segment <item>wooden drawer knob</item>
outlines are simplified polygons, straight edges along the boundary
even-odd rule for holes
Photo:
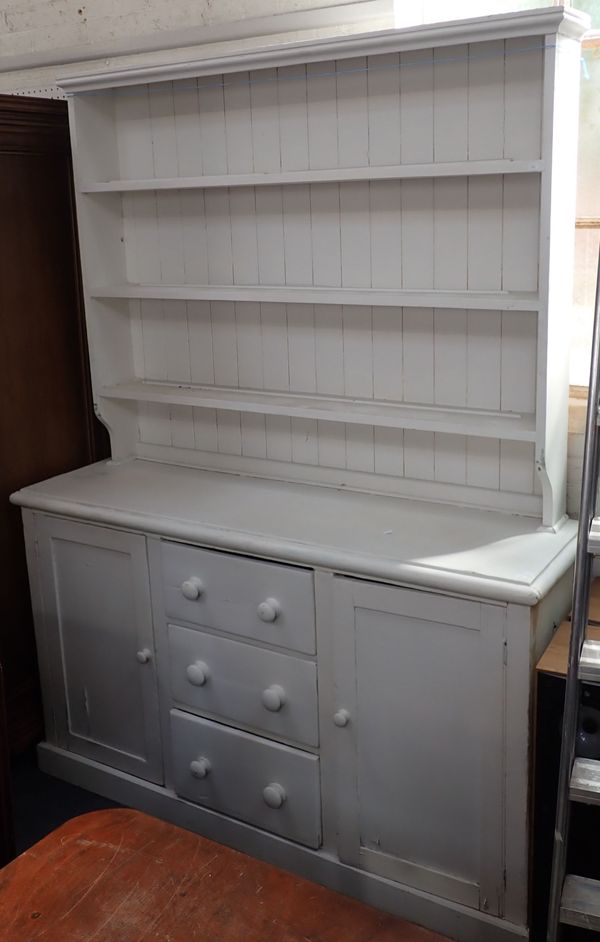
[[[198,660],[187,667],[186,674],[188,681],[195,686],[202,686],[206,683],[210,676],[210,670],[208,666],[205,662]]]
[[[286,697],[285,690],[279,685],[274,684],[268,687],[262,692],[261,699],[263,706],[268,710],[272,712],[277,712],[282,708],[286,701]]]
[[[196,577],[191,577],[183,582],[181,585],[181,592],[185,598],[191,601],[197,600],[203,592],[204,587],[202,581]]]
[[[277,783],[271,783],[263,789],[263,798],[268,807],[275,809],[280,809],[286,800],[286,793],[284,787]]]
[[[274,622],[281,612],[281,608],[278,602],[273,598],[268,598],[259,604],[257,608],[258,617],[264,622]]]
[[[211,762],[205,757],[201,757],[190,763],[190,772],[193,777],[199,779],[204,779],[209,773],[211,769]]]
[[[350,715],[348,710],[344,709],[340,709],[334,714],[333,721],[336,726],[342,728],[348,725],[350,719]]]

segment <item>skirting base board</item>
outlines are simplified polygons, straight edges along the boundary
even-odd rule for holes
[[[308,849],[179,798],[171,791],[43,742],[38,747],[38,759],[42,771],[120,803],[143,811],[316,882],[462,942],[508,942],[512,940],[529,938],[527,929],[475,911],[362,871],[342,863],[331,854]]]

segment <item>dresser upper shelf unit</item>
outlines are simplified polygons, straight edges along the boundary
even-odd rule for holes
[[[384,166],[372,166],[331,169],[275,170],[267,172],[231,173],[200,176],[145,179],[125,179],[82,183],[79,190],[83,193],[122,193],[144,191],[199,189],[257,186],[289,185],[311,183],[353,182],[358,181],[431,178],[532,173],[540,173],[544,166],[541,160],[500,159],[496,160],[476,160]]]
[[[96,409],[111,433],[114,458],[140,457],[222,471],[532,514],[553,527],[565,513],[568,380],[567,318],[574,225],[579,41],[586,22],[571,11],[554,8],[416,28],[267,45],[229,55],[68,77],[62,84],[69,96],[83,274]]]

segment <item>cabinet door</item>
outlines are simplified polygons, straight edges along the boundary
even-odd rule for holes
[[[47,660],[44,683],[52,686],[43,692],[54,720],[58,743],[72,751],[153,782],[162,781],[162,771],[154,649],[145,540],[144,536],[42,516],[36,517],[36,554],[42,598],[41,603],[40,660]]]
[[[503,886],[504,623],[506,610],[498,606],[339,578],[335,580],[334,651],[334,683],[337,730],[334,742],[340,855],[345,861],[412,887],[495,914],[501,913]]]

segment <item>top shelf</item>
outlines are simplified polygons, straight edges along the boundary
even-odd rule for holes
[[[378,180],[405,179],[509,174],[539,173],[545,168],[542,160],[523,160],[497,159],[499,160],[467,161],[326,169],[315,169],[235,174],[224,174],[189,177],[115,180],[102,182],[84,182],[80,187],[81,193],[120,193],[142,191],[197,189],[250,186],[261,186]]]

